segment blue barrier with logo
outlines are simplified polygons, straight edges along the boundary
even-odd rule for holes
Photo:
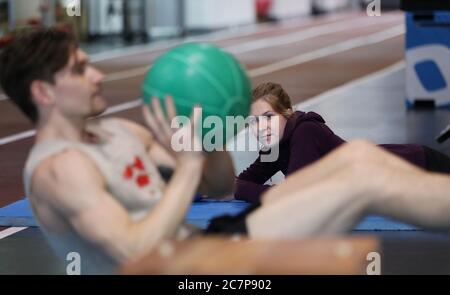
[[[450,108],[450,11],[442,12],[435,12],[422,13],[418,12],[410,12],[406,13],[406,22],[407,26],[406,41],[406,77],[407,97],[406,101],[407,107],[413,107],[417,101],[428,101],[433,102],[436,107],[445,108]]]

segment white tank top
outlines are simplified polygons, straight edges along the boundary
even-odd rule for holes
[[[139,139],[126,128],[119,120],[111,119],[106,119],[99,122],[100,129],[109,135],[107,140],[100,144],[88,144],[63,140],[43,142],[34,146],[28,158],[24,171],[24,180],[26,196],[31,196],[31,182],[34,171],[44,160],[67,149],[76,149],[82,152],[92,160],[104,177],[108,191],[129,213],[132,218],[137,221],[144,217],[155,204],[161,199],[164,188],[164,184],[155,165],[148,156],[144,146]],[[115,266],[109,258],[103,257],[100,251],[96,251],[75,233],[70,233],[66,235],[53,234],[40,224],[41,228],[58,254],[65,259],[68,253],[75,252],[81,254],[81,268],[82,274],[107,274],[113,272]]]

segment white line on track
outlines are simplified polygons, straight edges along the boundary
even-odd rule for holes
[[[109,50],[109,51],[90,55],[90,62],[95,63],[113,59],[126,57],[139,54],[150,53],[155,51],[167,49],[178,44],[201,41],[215,42],[224,39],[243,37],[258,33],[262,33],[272,26],[271,24],[255,24],[211,33],[205,35],[165,41],[158,41],[157,44],[144,44]],[[118,72],[107,75],[111,77],[105,79],[106,82],[119,80],[123,76],[123,72]],[[280,29],[294,27],[298,26],[300,29],[303,24],[296,23],[294,24],[289,24],[278,27]],[[9,98],[0,92],[0,101],[8,100]],[[136,73],[146,73],[143,70],[136,69]],[[337,18],[336,22],[340,20]]]
[[[4,145],[18,141],[29,138],[35,135],[35,130],[29,130],[27,131],[22,132],[9,136],[5,137],[0,139],[0,146]]]
[[[308,62],[356,48],[367,46],[382,42],[399,36],[404,34],[405,29],[403,25],[399,25],[399,26],[367,36],[354,38],[340,43],[302,54],[265,66],[248,71],[250,77],[253,78],[284,69],[299,65]],[[30,130],[2,138],[0,138],[0,146],[15,142],[24,139],[31,137],[35,134],[35,130]],[[108,109],[105,114],[112,114],[134,108],[140,105],[140,99],[120,104]]]
[[[322,93],[316,96],[296,105],[295,108],[299,110],[308,109],[321,103],[337,97],[343,92],[348,92],[355,87],[359,85],[367,83],[369,81],[378,79],[399,71],[405,67],[405,61],[401,61],[381,70],[352,81]]]
[[[111,107],[110,107],[101,115],[104,116],[124,111],[130,109],[135,108],[142,105],[142,101],[143,100],[139,99],[136,100],[124,103]],[[9,136],[0,139],[0,146],[19,141],[25,139],[33,137],[36,133],[36,131],[34,130],[30,130],[22,132]]]
[[[138,77],[145,74],[149,70],[151,66],[147,65],[145,66],[139,67],[110,74],[106,75],[106,76],[103,81],[103,83],[113,82],[116,81],[121,80]]]
[[[299,55],[252,70],[248,71],[249,75],[253,77],[265,75],[271,73],[314,60],[331,55],[343,52],[360,47],[366,46],[378,43],[403,35],[405,31],[404,25],[400,25],[393,28],[370,35],[361,37],[355,38],[313,51]]]
[[[340,21],[330,24],[323,24],[302,30],[301,32],[290,33],[279,36],[268,37],[242,43],[226,47],[224,49],[234,54],[241,54],[258,50],[297,43],[306,40],[330,34],[358,28],[358,29],[391,22],[396,19],[393,17],[386,17],[379,21],[374,22],[369,18],[365,18],[357,20],[346,20]],[[95,55],[91,58],[92,62],[96,62],[133,55],[135,54],[146,53],[170,47],[170,45],[164,45],[154,46],[150,50],[146,44],[128,49],[130,54],[125,54],[121,48],[117,50]],[[105,83],[137,77],[145,74],[150,69],[149,65],[134,68],[107,74],[104,80]],[[182,42],[172,42],[171,45],[175,45],[196,40],[197,39],[187,39]],[[0,101],[9,99],[5,95],[0,94]],[[249,34],[248,32],[241,35]]]
[[[1,231],[0,232],[0,240],[10,236],[26,229],[28,228],[26,227],[11,227]]]
[[[204,35],[184,38],[166,41],[160,41],[156,44],[147,44],[139,45],[123,48],[114,49],[107,52],[90,55],[92,63],[100,62],[111,59],[125,57],[138,54],[149,53],[155,51],[167,49],[178,44],[189,42],[215,42],[228,39],[244,37],[259,33],[269,32],[274,28],[274,24],[254,24],[243,26],[241,26]],[[279,25],[276,26],[276,29],[285,29],[296,28],[303,29],[303,26],[308,25],[314,25],[314,18],[305,18],[300,22],[297,20],[283,22]],[[322,19],[325,21],[329,21],[328,25],[331,25],[349,17],[344,15],[343,16],[326,18]],[[354,16],[356,17],[368,19],[363,15],[361,16]],[[397,16],[394,15],[389,18],[394,18]]]
[[[385,19],[385,21],[375,23],[366,19],[361,20],[343,21],[332,25],[331,28],[329,24],[314,27],[306,29],[300,32],[286,34],[280,36],[268,37],[252,41],[250,41],[226,47],[223,48],[229,52],[236,55],[251,52],[258,50],[288,45],[314,38],[335,33],[354,29],[356,27],[359,29],[382,24],[388,22],[393,22],[389,19]],[[150,65],[147,65],[108,74],[104,80],[105,83],[120,80],[138,77],[145,74],[150,69]]]
[[[213,42],[217,41],[221,39],[236,38],[242,37],[249,36],[263,30],[257,25],[252,26],[248,27],[242,28],[242,30],[235,29],[230,32],[219,32],[205,35],[197,37],[190,37],[186,38],[167,41],[159,41],[158,44],[146,44],[131,46],[123,48],[114,49],[107,52],[102,53],[92,54],[90,59],[92,63],[96,63],[112,59],[126,57],[134,55],[149,53],[156,51],[164,50],[179,44],[190,42],[197,42],[204,41]]]
[[[240,54],[250,52],[257,50],[281,46],[289,45],[310,39],[348,30],[353,30],[356,28],[360,29],[364,28],[393,22],[393,19],[384,19],[383,21],[375,22],[365,19],[356,20],[344,21],[336,23],[331,26],[328,24],[321,25],[305,29],[299,32],[290,33],[278,36],[267,37],[227,47],[225,47],[226,50],[234,54]]]

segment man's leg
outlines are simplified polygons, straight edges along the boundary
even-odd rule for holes
[[[269,202],[248,216],[247,221],[250,236],[255,237],[278,238],[302,238],[314,236],[337,234],[351,229],[364,214],[371,213],[380,214],[415,224],[426,228],[439,229],[447,229],[450,224],[450,178],[446,176],[428,173],[411,165],[405,161],[382,150],[368,143],[360,142],[353,144],[349,144],[332,153],[325,159],[291,176],[289,185],[281,190],[288,193],[276,202]],[[328,170],[324,178],[314,180],[314,176],[319,176],[321,167],[329,168],[323,161],[338,158],[336,162],[345,164],[339,169],[334,169],[334,173]],[[308,186],[293,186],[304,177],[310,181]],[[350,155],[343,158],[342,154]]]
[[[284,180],[281,185],[277,185],[265,193],[262,197],[262,202],[266,203],[279,201],[285,197],[297,192],[311,185],[319,184],[337,172],[347,169],[354,163],[356,157],[363,158],[367,146],[372,146],[372,144],[365,141],[357,140],[343,145],[312,165],[310,165]]]
[[[393,183],[379,191],[382,191],[370,206],[370,212],[376,214],[385,215],[426,229],[446,231],[450,230],[450,177],[444,174],[430,173],[424,172],[420,174],[412,173],[392,175]]]
[[[363,194],[362,197],[355,193],[352,186],[344,187],[342,182],[339,181],[340,177],[333,177],[328,180],[321,182],[321,184],[312,186],[301,190],[301,192],[287,196],[276,202],[272,202],[264,205],[255,211],[247,217],[247,226],[249,234],[252,238],[273,238],[292,239],[305,238],[313,236],[323,236],[341,233],[352,227],[360,218],[363,214],[365,209],[368,205],[369,201]]]
[[[283,183],[267,192],[269,199],[265,194],[262,200],[270,200],[263,202],[262,207],[255,211],[247,217],[247,224],[250,236],[266,238],[300,238],[341,233],[352,227],[364,214],[371,201],[369,193],[364,191],[367,182],[375,171],[366,168],[367,161],[372,153],[373,145],[363,141],[356,141],[344,145],[332,152],[321,160],[303,169],[288,177]],[[364,173],[368,174],[366,179],[361,179]]]

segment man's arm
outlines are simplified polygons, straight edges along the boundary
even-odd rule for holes
[[[180,162],[161,200],[142,221],[134,222],[126,210],[106,191],[103,177],[91,161],[79,151],[69,150],[46,161],[39,167],[33,179],[32,196],[48,204],[62,216],[82,238],[101,249],[110,257],[120,263],[151,249],[164,239],[172,238],[183,219],[192,201],[192,198],[200,180],[202,162],[187,158]]]
[[[279,237],[282,230],[288,229],[286,234],[323,234],[338,233],[351,228],[364,214],[375,214],[382,215],[430,229],[450,230],[450,178],[446,175],[427,172],[414,166],[402,159],[368,142],[358,140],[344,145],[317,162],[291,175],[280,185],[267,192],[263,198],[263,209],[250,222],[253,228],[259,223],[272,225],[266,228],[264,233]],[[294,226],[290,232],[288,226],[282,224],[285,215],[298,216],[299,221],[291,220]],[[256,226],[261,231],[262,227]]]
[[[230,154],[226,151],[214,151],[212,152],[206,153],[201,181],[198,189],[198,193],[206,196],[209,198],[214,198],[221,199],[229,196],[234,192],[235,186],[234,166]]]

